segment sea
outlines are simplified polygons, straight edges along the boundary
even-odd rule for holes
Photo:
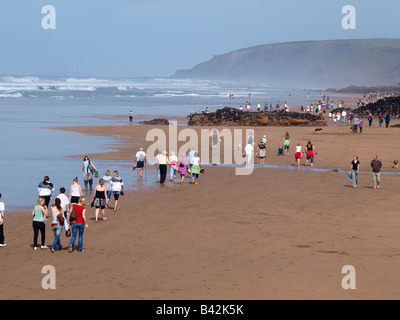
[[[38,197],[37,185],[48,175],[56,190],[53,197],[57,195],[60,187],[64,187],[68,191],[74,177],[78,177],[80,183],[83,187],[81,164],[84,156],[92,153],[112,151],[116,145],[127,145],[125,140],[113,137],[99,137],[65,131],[53,130],[52,128],[72,126],[93,126],[128,125],[128,114],[131,109],[135,115],[150,119],[165,116],[187,116],[191,112],[199,113],[208,108],[211,112],[226,106],[238,108],[248,101],[254,110],[258,103],[272,105],[288,103],[289,107],[303,104],[321,97],[322,91],[304,88],[286,88],[264,83],[241,83],[230,81],[217,81],[178,79],[158,77],[128,78],[109,78],[14,75],[0,75],[0,168],[1,174],[0,191],[7,212],[26,210],[35,205]],[[136,173],[132,171],[133,161],[109,161],[92,159],[102,177],[106,170],[118,170],[127,189],[138,190],[157,183],[156,172],[147,174],[145,184],[138,186]],[[81,155],[81,159],[77,159],[74,155]]]

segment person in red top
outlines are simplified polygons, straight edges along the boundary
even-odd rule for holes
[[[72,227],[72,235],[68,251],[70,254],[73,250],[73,246],[75,245],[76,238],[79,230],[78,245],[78,251],[81,252],[83,251],[83,241],[84,227],[88,228],[88,225],[86,221],[86,201],[84,197],[81,197],[78,204],[74,204],[73,207],[76,213],[76,220],[73,222]]]

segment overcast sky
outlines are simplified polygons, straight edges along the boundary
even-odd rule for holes
[[[189,69],[197,64],[208,60],[213,56],[256,45],[294,41],[363,38],[395,38],[400,36],[400,24],[397,16],[400,11],[400,0],[377,1],[367,0],[284,0],[275,1],[265,0],[81,0],[0,0],[0,74],[59,75],[78,75],[106,77],[171,76],[177,69]],[[342,8],[346,5],[353,5],[356,10],[356,30],[346,30],[342,29]],[[53,5],[56,11],[56,30],[46,30],[42,28],[42,19],[47,15],[41,13],[44,5]]]

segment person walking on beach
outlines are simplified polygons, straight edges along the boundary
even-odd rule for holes
[[[72,227],[72,235],[71,240],[69,244],[68,252],[71,253],[75,244],[77,236],[78,236],[78,252],[82,252],[83,250],[83,239],[84,229],[89,227],[88,226],[86,218],[86,201],[84,197],[81,197],[78,204],[73,204],[73,210],[75,210],[76,216],[76,220],[73,222]],[[79,236],[78,234],[79,231]]]
[[[55,189],[52,183],[49,182],[49,177],[47,176],[45,176],[42,182],[39,183],[38,188],[39,197],[41,197],[45,200],[45,204],[47,208],[49,205],[52,194],[52,191],[53,193]]]
[[[359,125],[360,133],[362,133],[363,125],[363,120],[361,116],[359,120]]]
[[[192,175],[191,170],[191,169],[193,165],[192,160],[196,152],[195,150],[191,149],[191,150],[188,154],[188,159],[189,165],[188,170],[191,175]]]
[[[307,167],[309,161],[312,168],[313,166],[313,165],[315,154],[315,148],[313,144],[312,144],[310,140],[309,140],[306,146],[306,165]]]
[[[133,116],[133,112],[134,111],[130,110],[129,115],[129,123],[132,123],[133,122],[133,118],[134,114]]]
[[[105,174],[102,179],[103,179],[104,183],[105,188],[106,186],[107,193],[106,191],[107,197],[107,199],[110,200],[111,198],[112,193],[112,189],[111,180],[112,180],[111,173],[109,170],[106,170]],[[108,203],[106,203],[106,208],[108,208]]]
[[[93,174],[98,172],[97,168],[95,166],[88,156],[85,156],[83,160],[82,165],[83,176],[84,180],[85,190],[88,191],[88,184],[90,188],[90,190],[92,190],[93,182]]]
[[[39,232],[40,230],[41,236],[41,249],[48,249],[48,248],[45,243],[46,232],[45,222],[47,219],[48,212],[48,208],[45,203],[45,199],[43,197],[39,197],[37,203],[33,209],[32,212],[33,221],[32,224],[34,232],[33,243],[33,249],[36,251],[38,248],[38,243],[37,243]]]
[[[372,113],[371,115],[370,113],[368,119],[369,123],[369,127],[371,127],[373,119]]]
[[[244,153],[243,156],[245,157],[246,161],[246,168],[250,168],[250,164],[252,163],[253,147],[252,144],[248,143],[245,147]]]
[[[51,248],[51,252],[56,252],[56,248],[58,248],[58,250],[62,250],[62,246],[60,240],[61,233],[64,228],[64,211],[62,207],[61,206],[61,202],[60,198],[56,198],[54,203],[51,206],[52,214],[52,218],[53,218],[51,226],[55,236],[55,238],[52,244]]]
[[[180,183],[181,185],[184,183],[184,179],[186,174],[186,170],[189,169],[189,165],[188,160],[183,152],[178,159],[178,162],[176,167],[181,179]]]
[[[5,216],[4,215],[5,207],[4,203],[1,199],[2,198],[2,194],[0,193],[0,247],[6,247],[6,244],[4,243],[5,239],[4,234],[4,220]]]
[[[142,146],[136,154],[136,161],[137,177],[138,179],[142,179],[142,176],[145,164],[147,160],[146,158],[146,154],[143,149]]]
[[[166,179],[167,169],[168,163],[169,165],[168,152],[166,151],[165,150],[159,159],[158,164],[158,165],[160,172],[160,184],[164,184]]]
[[[163,155],[159,153],[155,158],[156,159],[155,163],[155,167],[157,171],[158,182],[160,182],[160,175],[159,162],[159,158]]]
[[[288,150],[289,152],[290,142],[290,136],[288,132],[287,131],[284,137],[284,144],[283,142],[284,148],[284,153],[285,155],[289,155],[289,154]]]
[[[118,206],[119,198],[120,194],[122,196],[124,195],[123,186],[124,184],[121,177],[120,177],[118,172],[116,169],[113,173],[113,176],[111,180],[112,191],[114,198],[114,212],[118,211],[120,209]]]
[[[259,154],[260,162],[260,166],[262,166],[262,168],[265,164],[266,152],[266,145],[263,140],[264,139],[260,139],[260,141],[257,148],[257,153]]]
[[[60,188],[60,193],[57,197],[59,200],[60,198],[60,204],[63,210],[64,214],[64,219],[65,217],[64,223],[64,227],[66,231],[66,235],[67,237],[70,236],[70,230],[68,222],[68,220],[70,209],[70,203],[69,199],[65,194],[65,188],[63,187]]]
[[[102,220],[104,221],[108,219],[105,216],[105,208],[108,203],[109,200],[107,196],[107,190],[104,184],[104,180],[102,177],[99,181],[99,183],[94,189],[92,197],[92,204],[96,207],[95,214],[95,222],[99,221],[98,220],[99,212],[101,208]]]
[[[381,113],[380,115],[379,113],[378,118],[379,127],[382,127],[383,119],[383,117]]]
[[[391,118],[389,113],[387,113],[385,117],[384,116],[386,127],[387,128],[388,128],[390,123]]]
[[[169,156],[170,174],[170,181],[175,183],[176,181],[176,166],[178,161],[178,157],[174,154],[176,153],[172,151],[170,157]]]
[[[300,167],[300,164],[302,156],[302,148],[300,143],[298,143],[296,147],[295,160],[297,164],[297,167]]]
[[[372,178],[374,186],[374,189],[378,189],[380,188],[381,176],[380,171],[382,167],[382,164],[380,160],[378,160],[378,156],[374,154],[373,159],[371,162],[372,174]]]
[[[351,164],[351,168],[350,168],[352,179],[353,186],[355,189],[358,184],[358,179],[360,164],[359,160],[357,155],[354,155]]]
[[[212,139],[212,144],[214,149],[216,149],[219,142],[220,142],[220,138],[219,135],[218,130],[214,128],[212,134],[211,133]]]
[[[357,133],[357,129],[359,124],[359,120],[358,115],[355,115],[353,122],[353,132],[356,133]]]
[[[80,197],[83,197],[82,189],[80,185],[78,183],[78,179],[76,176],[73,180],[73,184],[70,186],[69,195],[69,202],[72,204],[78,203]]]
[[[200,158],[198,153],[196,151],[196,153],[192,160],[193,164],[192,169],[192,184],[198,184],[198,180],[199,176],[200,173],[203,168],[201,164]]]

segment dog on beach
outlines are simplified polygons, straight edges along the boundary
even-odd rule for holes
[[[393,163],[393,168],[398,168],[398,160],[394,160]]]
[[[319,134],[321,133],[322,129],[323,128],[315,128],[314,131],[314,133]]]

